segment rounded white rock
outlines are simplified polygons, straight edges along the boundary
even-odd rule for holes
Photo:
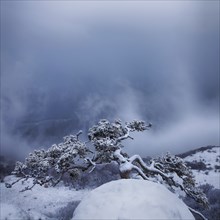
[[[190,220],[194,218],[188,208],[176,195],[172,193],[166,188],[160,184],[144,180],[124,179],[122,180],[118,180],[107,183],[97,188],[92,191],[84,198],[76,209],[73,216],[73,220],[86,219],[110,219],[112,220],[125,219],[186,219]]]

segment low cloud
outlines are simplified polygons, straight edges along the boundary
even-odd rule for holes
[[[171,123],[167,126],[160,128],[156,132],[152,126],[152,129],[143,133],[134,134],[133,136],[135,139],[132,143],[130,140],[127,144],[127,151],[131,154],[138,153],[144,156],[148,156],[149,155],[154,156],[163,154],[167,152],[170,152],[174,154],[182,153],[188,150],[194,149],[198,147],[206,146],[211,145],[219,145],[219,115],[216,113],[210,115],[211,111],[207,114],[200,114],[197,112],[194,114],[186,115]]]
[[[219,52],[217,48],[219,36],[219,11],[216,2],[187,2],[183,1],[173,2],[83,2],[39,1],[23,2],[10,1],[1,3],[1,65],[1,143],[2,153],[18,151],[22,154],[42,145],[47,146],[54,142],[61,141],[63,136],[81,129],[86,130],[100,119],[105,118],[112,120],[119,117],[124,121],[139,119],[152,122],[154,128],[145,134],[138,134],[135,142],[128,142],[128,152],[138,152],[144,155],[159,153],[169,150],[175,153],[208,144],[219,144],[218,140],[219,127],[217,123],[219,119]],[[134,149],[129,144],[135,144]]]

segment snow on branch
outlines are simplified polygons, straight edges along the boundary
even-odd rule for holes
[[[79,140],[79,135],[83,132],[81,131],[74,135],[64,136],[64,142],[57,144],[52,145],[48,150],[34,150],[34,152],[29,154],[24,163],[17,162],[14,170],[12,174],[21,177],[20,179],[26,179],[33,178],[33,186],[25,188],[23,191],[32,189],[34,185],[38,184],[41,185],[50,184],[48,185],[54,186],[58,184],[62,179],[64,175],[68,175],[70,178],[74,178],[78,176],[80,172],[86,171],[91,165],[84,162],[83,158],[90,153],[88,149],[84,143]],[[12,187],[10,186],[16,183],[7,183],[5,187]],[[75,162],[78,161],[78,164]]]
[[[196,214],[200,216],[203,220],[208,220],[206,217],[199,212],[192,208],[188,206],[188,208],[191,212]]]
[[[208,201],[205,194],[197,187],[196,186],[196,182],[192,172],[190,168],[186,166],[186,165],[182,159],[169,153],[168,152],[165,156],[156,158],[155,161],[155,167],[162,172],[168,175],[172,176],[172,177],[168,183],[170,187],[175,187],[179,188],[184,192],[190,197],[194,199],[197,202],[207,208],[208,206]]]

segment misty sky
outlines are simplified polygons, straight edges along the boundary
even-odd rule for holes
[[[127,143],[127,152],[132,153],[139,153],[143,155],[153,155],[168,151],[178,153],[195,148],[208,145],[219,145],[219,1],[109,1],[105,2],[95,1],[1,1],[1,154],[11,153],[19,156],[43,145],[47,147],[55,141],[59,143],[64,135],[83,129],[86,136],[86,130],[100,119],[105,118],[111,120],[120,118],[125,121],[136,119],[144,120],[153,124],[153,128],[149,131],[135,135],[136,140]]]

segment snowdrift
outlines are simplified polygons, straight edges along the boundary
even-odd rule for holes
[[[1,198],[0,205],[0,219],[3,220],[51,220],[55,220],[59,219],[68,220],[72,218],[73,212],[75,208],[83,197],[88,194],[89,190],[81,190],[77,191],[68,187],[63,186],[51,187],[47,188],[37,185],[31,190],[23,192],[18,192],[24,188],[24,187],[32,184],[32,180],[31,177],[28,181],[23,184],[20,181],[11,188],[6,188],[4,183],[0,183]],[[5,182],[14,182],[17,178],[13,176],[8,176],[5,178]]]
[[[195,219],[191,213],[188,209],[186,205],[175,195],[168,190],[163,185],[144,180],[125,179],[123,180],[118,180],[107,183],[99,187],[92,191],[84,198],[76,209],[73,216],[72,220],[87,219],[130,219]]]

